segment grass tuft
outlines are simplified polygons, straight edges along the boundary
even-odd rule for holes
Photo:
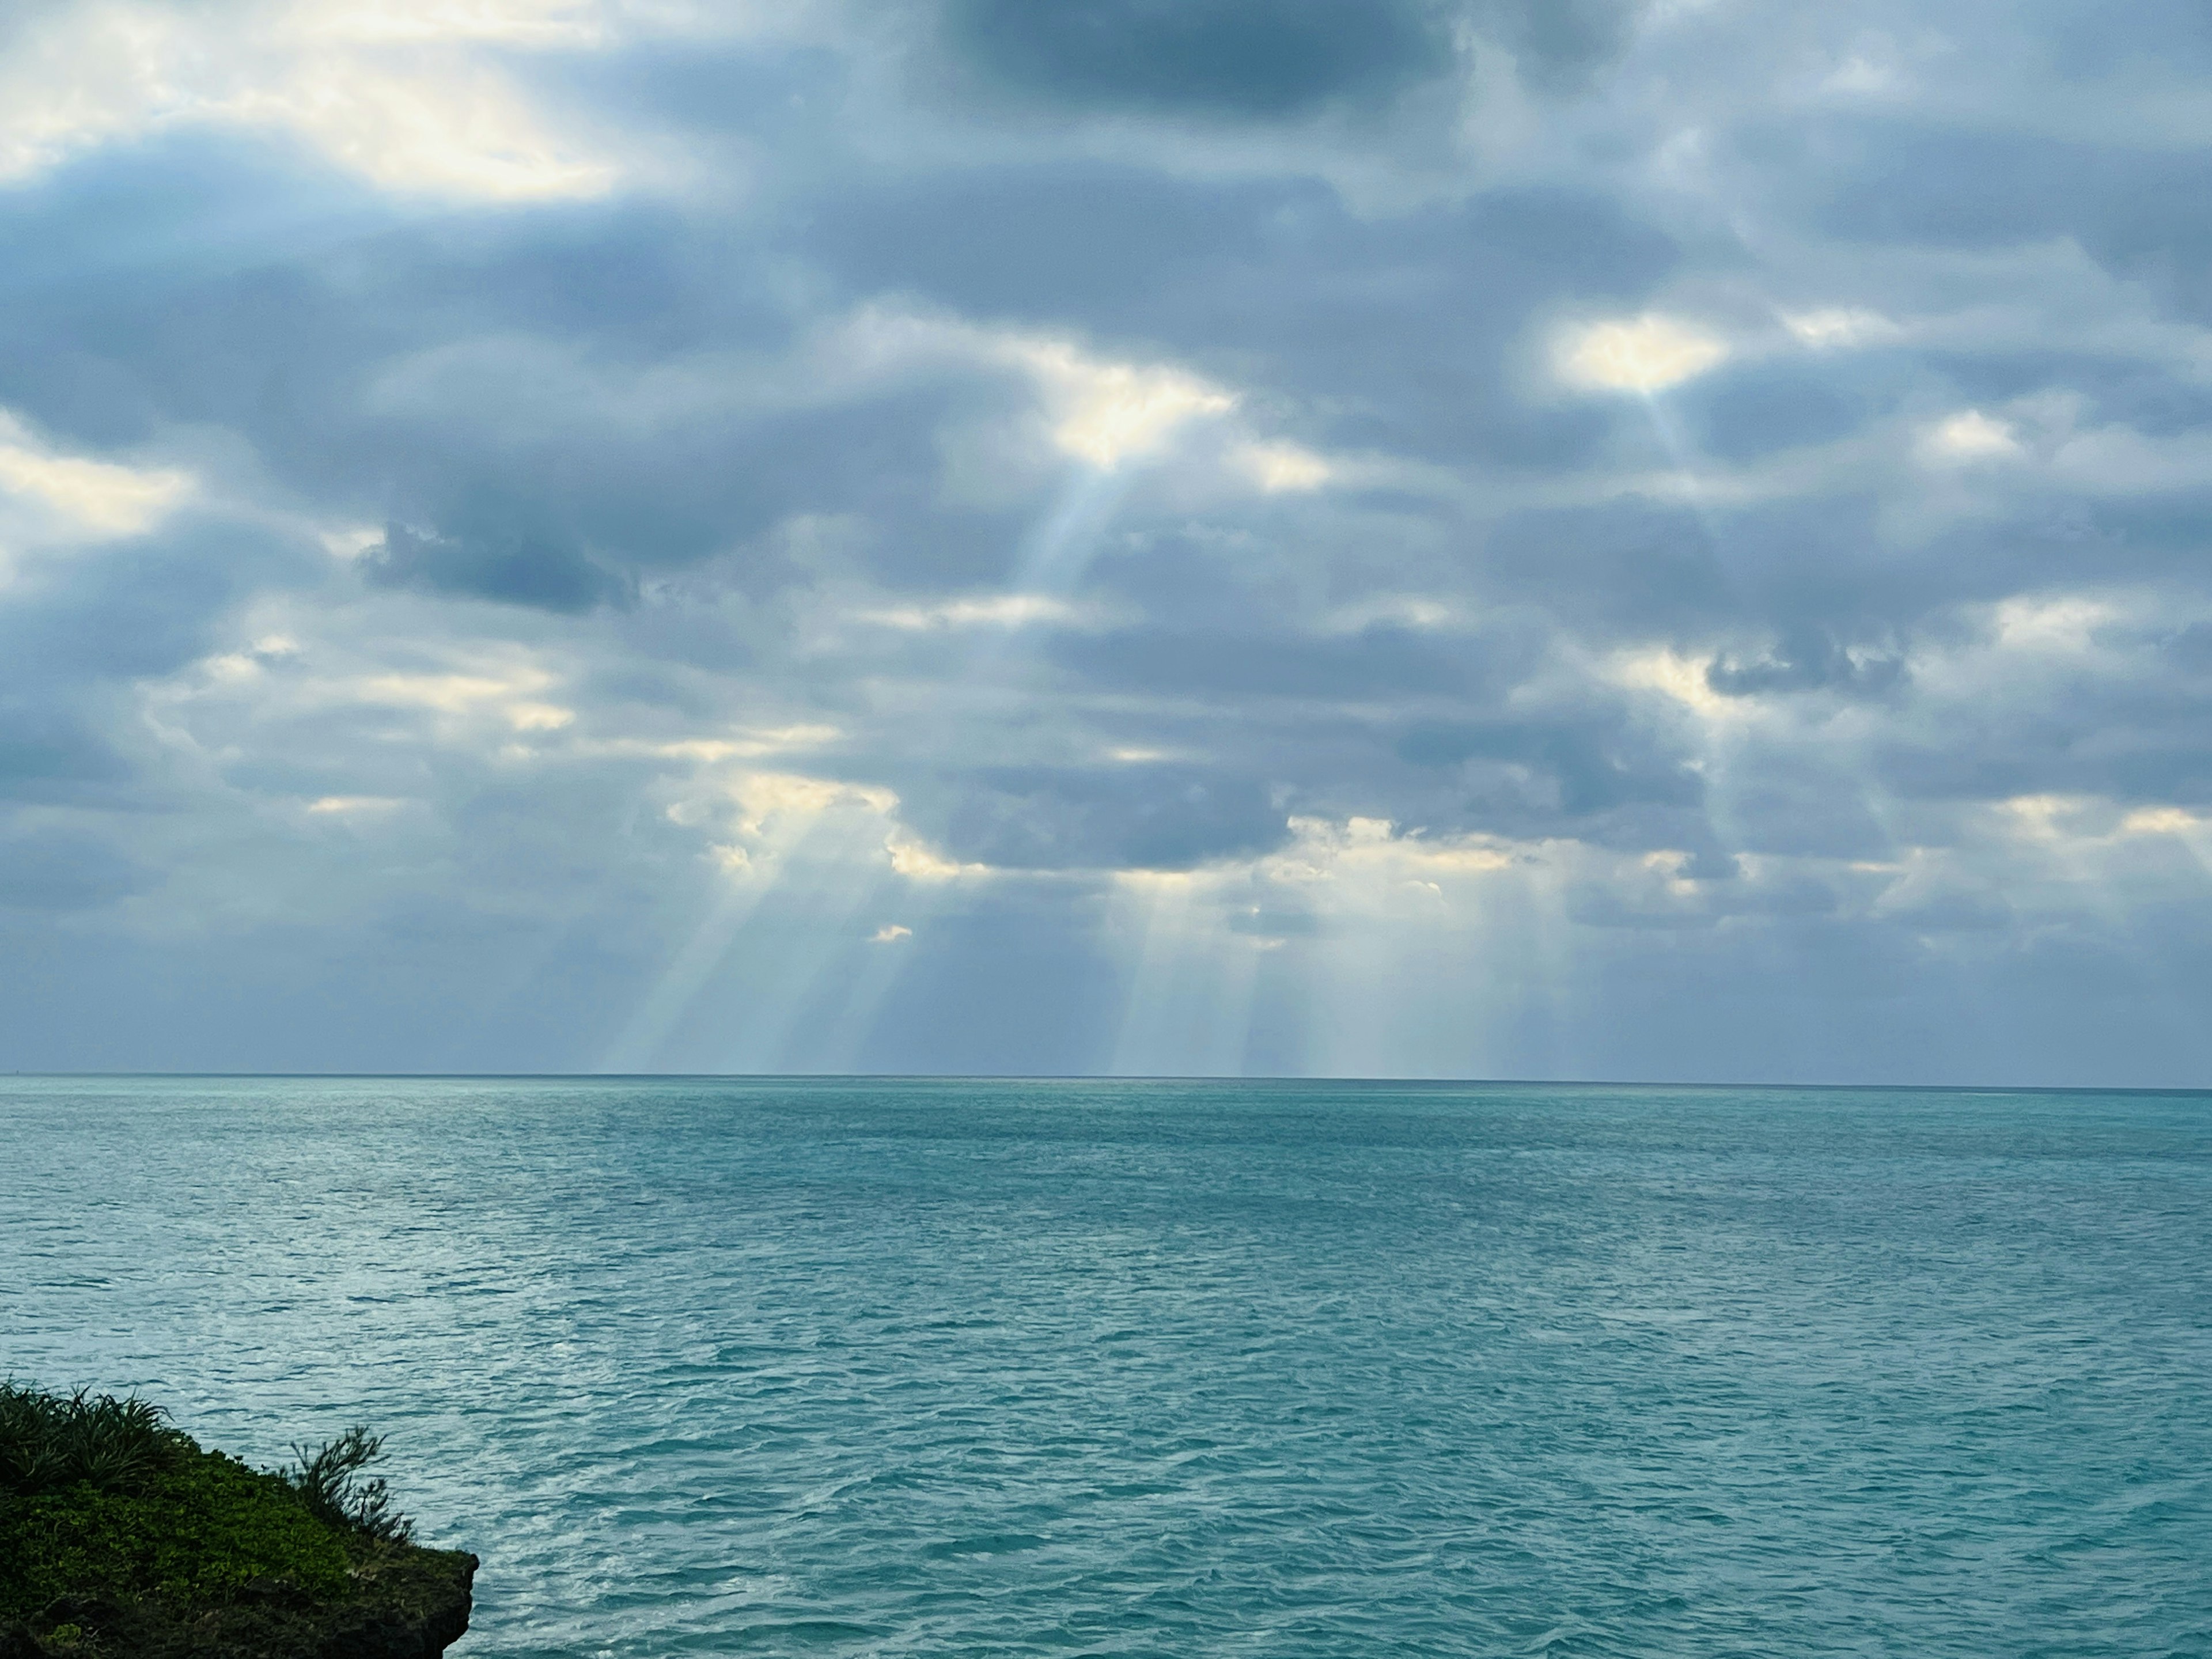
[[[154,1477],[177,1468],[195,1447],[189,1437],[168,1425],[165,1412],[142,1399],[91,1395],[87,1389],[63,1396],[0,1381],[0,1492],[27,1498],[82,1484],[103,1492],[139,1492]]]
[[[351,1530],[369,1540],[404,1543],[411,1538],[411,1522],[392,1508],[387,1483],[380,1477],[362,1480],[361,1471],[383,1458],[383,1437],[370,1435],[365,1427],[357,1425],[312,1453],[303,1445],[294,1445],[296,1467],[283,1472],[283,1478],[297,1492],[310,1514],[333,1528]]]

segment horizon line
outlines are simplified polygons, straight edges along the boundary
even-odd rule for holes
[[[14,1079],[125,1079],[147,1080],[276,1080],[620,1082],[881,1082],[1263,1084],[1418,1087],[1720,1090],[2067,1095],[2070,1094],[2212,1095],[2212,1085],[2142,1085],[1676,1080],[1598,1078],[1506,1078],[1212,1073],[1124,1074],[1079,1073],[771,1072],[251,1071],[15,1070],[4,1074]]]

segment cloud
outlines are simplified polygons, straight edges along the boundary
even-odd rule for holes
[[[999,593],[948,600],[928,605],[908,605],[860,612],[860,621],[906,631],[983,627],[1013,628],[1063,623],[1077,619],[1080,613],[1065,601],[1035,594]]]
[[[475,536],[447,537],[396,525],[387,527],[380,543],[357,558],[368,580],[376,584],[481,597],[559,611],[574,611],[622,600],[629,591],[621,575],[594,562],[585,550],[560,532],[534,535],[519,527],[489,529]]]
[[[44,913],[78,912],[103,905],[150,885],[150,876],[111,846],[63,823],[33,823],[0,837],[0,908]]]
[[[2023,451],[2013,423],[1989,416],[1978,410],[1967,410],[1949,416],[1932,427],[1923,437],[1923,453],[1938,464],[1960,464],[2017,458]]]
[[[2119,50],[2036,5],[1993,34],[1980,13],[1589,4],[816,4],[94,0],[16,8],[0,26],[0,203],[13,251],[1,319],[0,945],[42,971],[0,1027],[25,1064],[1091,1067],[2173,1080],[2212,1063],[2196,1010],[2211,955],[2212,599],[2202,566],[2212,445],[2212,303],[2192,221],[2203,40],[2180,9],[2153,8]]]
[[[1382,99],[1412,81],[1443,73],[1451,63],[1451,40],[1443,18],[1431,6],[1392,0],[1352,13],[1321,0],[1080,0],[1067,5],[1039,7],[1009,0],[950,0],[945,26],[949,46],[993,80],[1046,105],[1249,119],[1291,118],[1334,101]]]
[[[472,49],[586,50],[605,43],[613,21],[607,7],[551,0],[483,0],[483,4],[351,4],[341,0],[289,0],[194,6],[150,0],[92,0],[89,4],[33,8],[20,17],[0,58],[0,182],[32,178],[86,150],[176,129],[205,125],[283,135],[387,191],[498,201],[603,195],[620,176],[617,164],[577,148]]]
[[[1175,368],[1101,361],[1062,341],[1015,339],[1004,347],[1010,356],[1036,376],[1053,409],[1052,438],[1068,455],[1107,470],[1156,452],[1178,428],[1196,417],[1224,414],[1235,406],[1235,396]]]
[[[196,485],[191,472],[176,467],[145,468],[59,452],[34,436],[20,420],[0,410],[0,501],[36,510],[46,534],[74,538],[137,535],[152,527],[189,497]]]
[[[1278,442],[1246,444],[1233,452],[1231,460],[1267,493],[1303,492],[1316,489],[1328,483],[1338,471],[1328,460],[1294,444]]]
[[[1660,315],[1647,315],[1632,319],[1586,325],[1567,331],[1556,349],[1559,374],[1569,384],[1590,389],[1650,392],[1665,390],[1705,374],[1727,358],[1728,348],[1720,339],[1686,322]]]
[[[1789,332],[1803,345],[1816,351],[1843,349],[1896,339],[1902,332],[1899,325],[1875,312],[1863,307],[1831,307],[1796,313],[1784,313],[1782,319]]]

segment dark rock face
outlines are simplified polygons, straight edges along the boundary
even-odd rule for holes
[[[380,1548],[356,1568],[357,1593],[341,1601],[317,1598],[282,1580],[253,1581],[226,1605],[173,1605],[155,1597],[128,1601],[62,1599],[30,1620],[0,1624],[0,1659],[93,1659],[93,1656],[130,1655],[134,1659],[436,1659],[468,1629],[476,1556],[464,1553],[433,1551],[404,1545]]]

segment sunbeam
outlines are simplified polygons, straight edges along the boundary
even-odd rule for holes
[[[650,1070],[671,1032],[689,1011],[707,981],[727,955],[740,929],[781,876],[780,867],[775,873],[732,872],[723,878],[722,890],[684,945],[639,1004],[618,1037],[608,1048],[595,1070],[628,1073]]]
[[[1184,874],[1133,872],[1122,875],[1117,896],[1118,929],[1133,939],[1123,968],[1127,985],[1121,1027],[1111,1054],[1115,1074],[1223,1075],[1241,1072],[1250,1031],[1258,962],[1268,942],[1230,933],[1198,902],[1204,878]]]

